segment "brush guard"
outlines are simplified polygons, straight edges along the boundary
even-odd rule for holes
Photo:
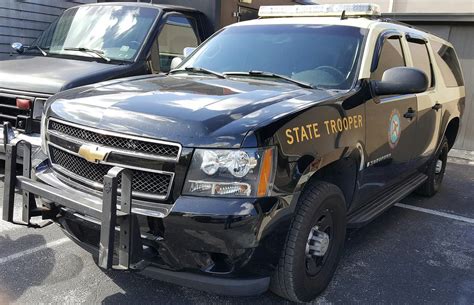
[[[136,235],[136,230],[132,231],[133,216],[131,212],[132,198],[132,174],[130,170],[119,167],[114,167],[104,176],[103,187],[102,210],[95,209],[75,198],[71,198],[71,193],[34,180],[31,176],[32,158],[32,147],[30,143],[23,140],[9,140],[7,136],[4,141],[5,151],[5,168],[3,214],[2,219],[7,222],[39,228],[46,225],[31,222],[32,217],[42,216],[43,220],[54,219],[60,209],[54,208],[37,207],[35,195],[49,200],[56,205],[72,209],[78,213],[92,217],[101,221],[99,253],[98,266],[104,269],[115,269],[126,270],[130,268],[132,260],[133,248],[137,246],[132,244],[132,237]],[[13,222],[15,193],[16,189],[22,193],[22,211],[21,218],[23,223]],[[23,150],[23,168],[22,175],[17,176],[16,165],[17,155],[19,144]],[[115,232],[117,224],[120,229],[118,251],[118,264],[114,266]],[[120,209],[117,209],[118,193],[118,179],[121,175],[121,182]],[[140,236],[138,231],[138,241]]]

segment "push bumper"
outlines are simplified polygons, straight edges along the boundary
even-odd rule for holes
[[[140,233],[137,229],[136,218],[133,212],[131,193],[132,177],[128,170],[117,167],[112,168],[104,178],[104,190],[101,204],[92,204],[82,192],[71,193],[71,190],[56,188],[48,184],[33,180],[31,176],[31,163],[32,147],[30,143],[23,141],[6,144],[5,183],[3,209],[3,220],[13,222],[14,190],[19,189],[23,195],[23,208],[22,219],[25,224],[32,225],[30,219],[34,216],[43,216],[43,218],[55,218],[60,209],[66,209],[89,217],[98,221],[99,242],[99,249],[92,249],[72,234],[67,234],[86,249],[98,252],[98,265],[104,269],[133,270],[161,280],[189,287],[224,295],[244,296],[260,294],[267,290],[269,285],[269,276],[242,277],[216,276],[200,273],[169,270],[159,268],[152,264],[144,263]],[[183,215],[184,213],[178,212],[168,218],[171,223],[184,222],[184,226],[173,232],[175,238],[182,237],[181,233],[186,231],[186,223],[193,221],[203,223],[203,219],[193,219],[187,215]],[[21,142],[24,150],[24,167],[22,176],[16,176],[15,169],[15,162],[18,146]],[[35,195],[54,203],[50,208],[38,207],[36,204]],[[117,182],[120,176],[122,180],[122,192],[120,196],[120,205],[118,206]],[[224,219],[225,225],[230,226],[229,219]],[[183,205],[190,207],[189,200]],[[247,234],[248,230],[244,229],[243,235]],[[252,226],[251,230],[255,231],[256,226]],[[240,228],[235,231],[239,233]]]

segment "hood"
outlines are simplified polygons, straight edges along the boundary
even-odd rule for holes
[[[239,147],[248,132],[266,121],[278,118],[284,114],[308,103],[307,97],[311,95],[311,100],[323,100],[332,96],[324,90],[308,90],[289,83],[241,79],[221,79],[206,77],[155,76],[131,81],[112,83],[106,86],[94,86],[79,88],[61,93],[49,104],[48,115],[67,121],[100,129],[178,142],[187,147]]]
[[[84,61],[80,60],[55,57],[31,56],[25,56],[21,55],[8,59],[0,61],[0,88],[14,90],[50,94],[54,94],[63,90],[105,80],[119,75],[131,65],[117,65],[92,61]]]

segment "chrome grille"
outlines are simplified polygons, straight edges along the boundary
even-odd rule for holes
[[[87,129],[66,124],[50,119],[48,125],[48,130],[81,140],[109,147],[116,148],[123,150],[132,151],[152,155],[158,158],[160,157],[165,158],[178,159],[180,152],[180,147],[178,144],[166,143],[158,143],[155,141],[147,141],[131,138],[133,137],[124,137],[97,132]]]
[[[63,169],[81,178],[81,180],[88,180],[90,184],[97,183],[101,185],[103,184],[103,178],[113,166],[109,165],[92,163],[80,157],[50,145],[49,148],[52,165],[58,165]],[[144,197],[148,198],[153,197],[159,199],[163,199],[168,196],[173,178],[173,173],[158,173],[139,170],[132,170],[133,174],[132,183],[133,198],[137,198]],[[119,189],[121,184],[121,178],[119,178]],[[69,177],[74,179],[74,175]]]

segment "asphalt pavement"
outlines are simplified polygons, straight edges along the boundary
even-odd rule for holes
[[[468,162],[452,163],[448,165],[443,188],[435,197],[429,199],[412,195],[365,227],[348,232],[345,252],[335,276],[329,287],[313,304],[474,304],[474,165]],[[282,304],[289,303],[269,293],[257,297],[245,298],[223,297],[146,278],[136,274],[115,271],[104,273],[97,267],[89,254],[67,239],[56,225],[40,229],[29,229],[8,224],[0,220],[0,304],[49,304],[74,304],[78,303],[95,304]],[[3,193],[3,183],[0,183],[0,198]]]

